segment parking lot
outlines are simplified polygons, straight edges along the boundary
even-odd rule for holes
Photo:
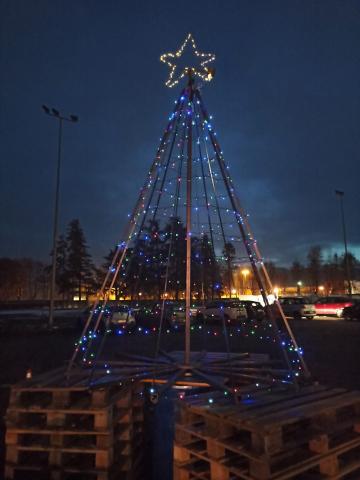
[[[290,324],[312,372],[317,379],[330,383],[344,385],[350,388],[360,388],[360,322],[347,322],[336,317],[317,317],[313,320],[297,320],[289,319]],[[19,329],[9,333],[2,331],[0,338],[0,361],[3,366],[0,372],[0,384],[9,384],[24,378],[26,370],[30,369],[36,374],[56,367],[64,363],[70,356],[80,332],[73,327],[75,319],[68,315],[66,321],[59,319],[60,329],[53,332]],[[153,355],[157,335],[152,331],[148,335],[143,331],[119,336],[111,335],[106,342],[104,355],[114,356],[118,350]],[[275,349],[261,333],[261,328],[251,335],[251,330],[243,330],[233,327],[229,329],[231,351],[236,352],[253,351],[270,353]],[[207,329],[196,328],[191,332],[192,348],[196,350],[221,351],[226,348],[221,328],[212,326]],[[183,349],[184,340],[182,331],[163,334],[161,347],[167,351]],[[33,324],[33,320],[26,320],[27,324]],[[14,325],[17,319],[13,319]]]

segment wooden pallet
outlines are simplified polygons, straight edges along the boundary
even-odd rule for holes
[[[69,385],[64,382],[64,371],[47,374],[31,381],[14,385],[11,390],[9,405],[6,415],[6,446],[5,479],[23,479],[44,478],[54,480],[81,479],[88,480],[135,479],[141,465],[143,438],[143,389],[140,383],[132,382],[104,385],[100,382],[93,388],[87,388],[85,379],[81,378]]]
[[[302,387],[298,392],[291,390],[269,390],[251,394],[244,394],[239,400],[239,404],[235,405],[220,392],[213,392],[186,397],[180,404],[175,429],[174,456],[174,480],[220,480],[241,479],[245,480],[328,479],[344,479],[351,474],[360,480],[360,392],[347,392],[342,389],[329,389],[319,386]]]

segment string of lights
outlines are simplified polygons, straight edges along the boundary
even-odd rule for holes
[[[161,55],[160,61],[166,64],[170,67],[170,72],[169,77],[165,84],[169,87],[175,86],[179,81],[190,73],[195,76],[205,81],[211,81],[213,77],[213,70],[208,67],[208,64],[215,60],[215,55],[211,53],[202,53],[197,50],[197,48],[193,37],[190,32],[179,49],[174,53],[171,52]],[[197,58],[201,59],[200,68],[197,68],[193,66],[186,66],[183,70],[179,72],[177,78],[175,75],[177,68],[177,64],[173,61],[179,59],[182,55],[188,43],[190,42],[194,53]]]

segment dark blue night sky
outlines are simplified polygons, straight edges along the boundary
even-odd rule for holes
[[[1,162],[0,207],[1,223],[0,256],[32,256],[46,261],[50,257],[57,133],[57,123],[41,111],[43,103],[80,116],[80,123],[65,125],[64,139],[60,226],[62,231],[71,219],[80,218],[93,256],[99,260],[117,241],[151,162],[179,89],[168,89],[164,85],[169,69],[158,61],[161,53],[176,50],[191,30],[201,51],[215,53],[217,74],[213,82],[204,88],[203,94],[241,199],[248,212],[261,249],[266,258],[282,263],[305,259],[308,247],[318,243],[328,252],[343,248],[338,201],[333,193],[336,188],[344,191],[350,249],[360,257],[360,2],[349,0],[235,0],[183,2],[160,1],[80,0],[0,0],[0,154]]]

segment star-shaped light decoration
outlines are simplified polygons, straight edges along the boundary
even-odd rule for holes
[[[211,81],[214,74],[214,69],[206,65],[215,60],[215,55],[211,53],[202,53],[198,51],[193,37],[191,33],[189,33],[184,42],[178,51],[174,53],[167,53],[160,56],[160,61],[167,64],[170,68],[170,72],[168,80],[164,83],[169,87],[172,87],[178,83],[184,76],[188,75],[190,71],[192,75],[200,78],[205,81]],[[191,66],[187,66],[175,76],[177,68],[176,60],[181,57],[186,46],[190,41],[195,55],[195,56],[201,59],[200,67]]]

